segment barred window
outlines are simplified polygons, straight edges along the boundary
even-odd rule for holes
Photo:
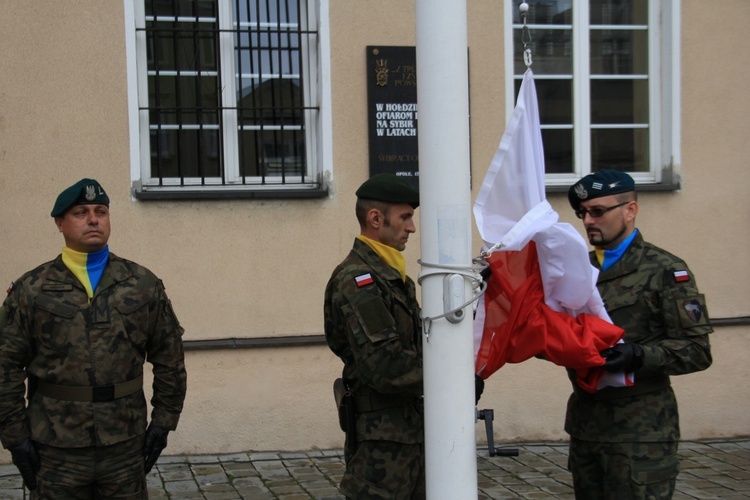
[[[679,23],[679,13],[672,0],[592,0],[577,2],[566,0],[526,0],[529,7],[526,16],[528,34],[523,34],[523,22],[518,7],[520,0],[514,0],[506,18],[511,20],[506,32],[512,51],[507,60],[514,83],[508,96],[515,101],[525,68],[523,55],[525,42],[531,49],[545,152],[547,186],[568,186],[583,175],[605,168],[627,171],[641,184],[659,184],[671,189],[673,164],[678,163],[679,103],[674,100],[679,96],[679,70],[673,37]]]
[[[140,158],[138,179],[134,184],[135,197],[142,198],[263,196],[320,196],[325,194],[318,151],[320,114],[318,84],[319,58],[318,9],[316,0],[136,0],[134,15],[135,47],[137,71],[138,129]]]

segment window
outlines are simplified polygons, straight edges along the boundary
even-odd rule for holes
[[[512,27],[506,30],[506,45],[512,52],[505,56],[515,84],[510,88],[508,97],[514,104],[526,66],[523,59],[524,41],[532,50],[532,64],[538,96],[546,165],[547,186],[567,186],[584,175],[607,167],[629,172],[639,184],[669,185],[673,183],[672,169],[678,163],[679,103],[677,64],[679,43],[671,39],[678,30],[679,0],[530,0],[526,20],[528,34],[524,36],[522,18],[518,9],[519,0],[506,5],[506,19],[512,19]]]
[[[132,174],[135,196],[139,198],[292,196],[307,197],[325,195],[323,129],[326,111],[321,106],[323,89],[319,77],[322,70],[320,18],[326,0],[124,0],[132,43],[128,50],[131,99],[131,130],[134,138]]]

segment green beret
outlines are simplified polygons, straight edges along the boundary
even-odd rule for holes
[[[109,206],[109,199],[106,193],[99,183],[93,179],[84,178],[60,193],[57,198],[51,213],[52,217],[62,216],[69,208],[75,205],[86,204],[99,204]]]
[[[574,210],[578,210],[580,206],[580,202],[601,197],[632,191],[635,191],[635,183],[631,176],[624,172],[613,170],[601,170],[585,176],[569,188],[568,195],[568,199],[571,206]]]
[[[405,178],[389,173],[385,173],[375,175],[367,180],[357,189],[356,194],[358,198],[374,200],[391,203],[403,203],[408,204],[415,208],[419,207],[419,192]]]

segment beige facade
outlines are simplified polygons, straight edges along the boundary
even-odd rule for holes
[[[325,284],[333,267],[346,255],[358,230],[354,215],[354,190],[368,175],[365,49],[367,45],[415,45],[414,2],[387,0],[372,2],[330,0],[327,20],[330,45],[330,106],[332,126],[329,197],[318,199],[136,201],[131,193],[131,153],[124,6],[111,0],[0,0],[0,58],[0,197],[3,201],[1,278],[8,283],[35,266],[56,256],[64,243],[48,213],[58,192],[84,176],[100,180],[112,199],[112,252],[147,266],[163,279],[188,341],[322,336],[322,301]],[[750,179],[750,100],[745,89],[750,77],[750,55],[744,50],[750,3],[745,0],[681,0],[679,47],[672,52],[680,57],[680,103],[679,191],[641,193],[638,225],[647,239],[683,257],[696,275],[716,324],[712,340],[715,364],[705,372],[675,378],[685,439],[750,436],[750,362],[750,267],[746,261],[750,244],[750,206],[745,201]],[[280,347],[192,349],[187,352],[188,394],[180,427],[171,437],[167,453],[222,453],[249,450],[336,448],[344,442],[334,414],[331,386],[342,365],[323,344]],[[502,4],[496,0],[468,1],[473,198],[504,130],[507,114]],[[479,407],[495,409],[496,440],[566,440],[562,425],[569,385],[563,369],[536,359],[503,368],[489,379]],[[561,193],[548,194],[562,220],[580,227]],[[406,249],[409,275],[417,277],[420,241],[417,233]],[[482,421],[477,426],[477,440],[485,440]],[[474,248],[478,254],[480,241],[475,231]]]

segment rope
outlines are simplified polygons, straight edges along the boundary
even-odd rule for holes
[[[440,315],[434,316],[422,316],[423,327],[426,338],[428,342],[432,321],[454,315],[460,311],[476,302],[486,291],[487,285],[481,277],[481,271],[485,269],[488,265],[481,256],[472,260],[472,267],[450,265],[425,262],[420,259],[418,262],[423,268],[418,278],[418,282],[420,286],[423,279],[430,276],[458,274],[469,280],[472,286],[473,292],[473,297],[461,305]]]

